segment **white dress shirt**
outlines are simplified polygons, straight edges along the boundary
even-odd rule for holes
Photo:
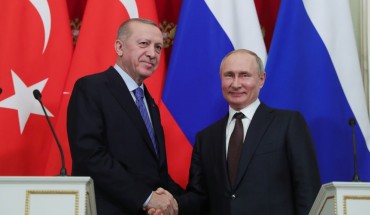
[[[251,121],[256,111],[256,110],[260,104],[260,101],[257,97],[257,100],[252,103],[248,106],[244,108],[239,111],[237,111],[233,109],[229,106],[229,115],[226,128],[226,159],[227,157],[228,149],[230,137],[234,129],[235,125],[235,119],[233,119],[234,114],[238,112],[242,112],[245,116],[242,120],[244,132],[243,142],[245,140],[246,134],[249,127]]]

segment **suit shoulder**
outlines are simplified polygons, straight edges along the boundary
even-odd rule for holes
[[[75,82],[74,87],[84,87],[93,86],[97,86],[100,84],[105,83],[108,79],[108,74],[116,70],[112,67],[110,67],[105,71],[97,73],[86,75],[82,77],[81,77]]]
[[[105,73],[108,71],[103,71],[105,72],[102,72],[86,75],[77,79],[76,83],[79,82],[91,82],[98,81],[104,79]]]
[[[302,116],[302,114],[298,111],[294,110],[280,109],[273,109],[275,114],[289,116],[294,116],[298,115]]]
[[[264,104],[261,104],[261,109],[266,110],[271,113],[276,115],[285,116],[302,116],[302,115],[299,111],[295,110],[285,109],[270,107]]]
[[[224,128],[226,125],[227,120],[228,116],[229,115],[227,115],[213,123],[202,129],[197,133],[199,134],[203,134],[207,133],[220,132],[220,128]]]

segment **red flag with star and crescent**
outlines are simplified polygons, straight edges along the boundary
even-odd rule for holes
[[[42,94],[43,103],[52,123],[55,124],[65,80],[68,72],[73,49],[67,9],[65,1],[53,0],[5,0],[0,2],[0,20],[2,21],[0,39],[0,85],[2,92],[0,99],[0,175],[7,176],[11,175],[18,176],[49,175],[45,171],[50,150],[57,147],[39,102],[33,97],[33,90],[38,89]],[[50,173],[50,175],[59,175],[59,170]]]
[[[77,79],[83,76],[104,71],[110,66],[115,64],[116,58],[116,54],[114,48],[114,44],[116,37],[118,28],[122,22],[130,18],[146,18],[158,22],[155,0],[138,0],[134,1],[120,0],[106,0],[102,1],[96,0],[88,0],[86,6],[79,36],[73,56],[70,71],[67,80],[61,105],[61,110],[58,117],[57,131],[59,135],[64,148],[68,148],[68,139],[66,129],[66,112],[71,92]],[[162,90],[165,72],[164,53],[162,53],[161,61],[159,66],[153,76],[146,80],[146,84],[150,90],[151,94],[158,104]],[[52,171],[58,167],[54,161],[58,152],[56,148],[55,153],[50,153],[48,170]],[[67,154],[67,168],[70,173],[71,167],[71,159],[70,154]]]

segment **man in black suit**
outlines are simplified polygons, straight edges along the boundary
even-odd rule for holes
[[[266,77],[261,60],[256,54],[248,50],[240,49],[227,54],[221,63],[220,70],[223,96],[229,104],[229,111],[227,115],[197,134],[192,156],[189,180],[186,194],[178,198],[179,214],[203,214],[206,210],[212,215],[307,215],[320,188],[319,172],[314,148],[308,127],[302,115],[295,111],[280,110],[268,107],[258,99],[259,91],[263,87]]]
[[[177,214],[177,202],[170,193],[178,193],[182,190],[169,176],[167,166],[163,131],[158,108],[142,81],[151,76],[158,66],[163,45],[163,38],[162,33],[155,23],[144,19],[132,19],[125,22],[120,26],[115,44],[115,48],[117,55],[116,65],[103,72],[81,78],[75,84],[68,107],[67,123],[70,146],[73,161],[72,176],[90,176],[94,181],[98,214],[107,215],[123,215],[144,214],[148,208],[158,208],[166,214]],[[166,189],[163,195],[155,192],[160,187]]]

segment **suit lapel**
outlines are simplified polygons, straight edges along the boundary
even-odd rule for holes
[[[159,111],[158,107],[155,103],[149,92],[146,87],[145,85],[145,95],[147,102],[148,106],[148,110],[149,110],[152,123],[156,138],[159,156],[160,164],[161,165],[165,163],[166,156],[164,156],[165,154],[165,146],[164,142],[163,129],[161,124]]]
[[[228,175],[227,161],[226,156],[226,129],[228,117],[228,113],[220,122],[218,126],[220,126],[214,130],[219,131],[224,131],[222,132],[215,132],[213,140],[214,140],[213,155],[215,157],[216,167],[221,167],[220,171],[221,171],[220,177],[223,177],[223,180],[226,187],[228,191],[231,191],[231,186]]]
[[[249,126],[245,140],[244,145],[239,164],[236,182],[236,186],[238,186],[245,173],[250,162],[255,152],[258,145],[259,145],[262,138],[272,119],[272,115],[270,113],[271,109],[270,109],[265,105],[262,102],[257,109]]]
[[[129,118],[131,118],[133,124],[139,131],[142,134],[145,141],[152,152],[156,157],[152,142],[144,122],[138,109],[125,83],[122,78],[114,68],[110,67],[106,73],[108,81],[107,86],[110,91],[127,114]]]

